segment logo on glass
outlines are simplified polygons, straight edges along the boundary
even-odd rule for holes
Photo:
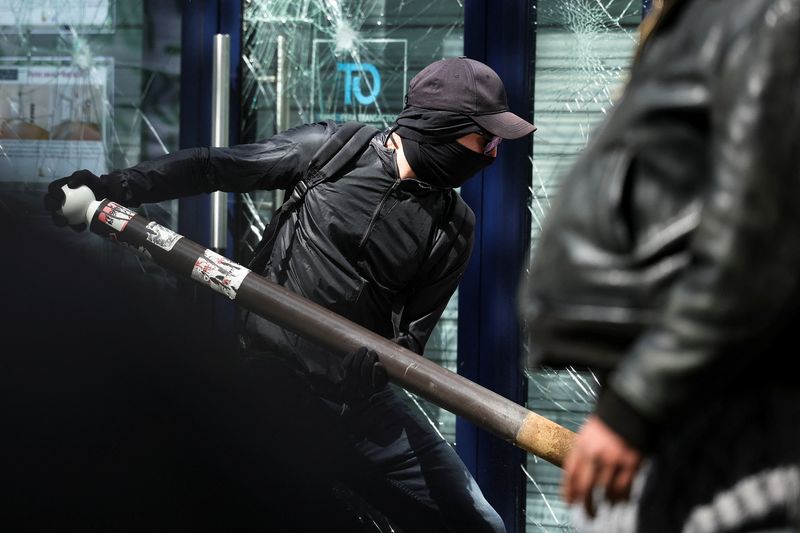
[[[381,88],[381,79],[380,74],[377,69],[373,64],[365,63],[337,63],[337,70],[345,73],[344,92],[344,101],[345,105],[352,105],[352,101],[353,95],[361,105],[368,105],[375,102]],[[363,90],[364,86],[368,90],[368,94],[364,94]],[[367,79],[366,74],[370,74],[371,80]]]

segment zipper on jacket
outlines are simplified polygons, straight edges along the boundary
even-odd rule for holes
[[[384,194],[372,215],[368,226],[358,245],[358,249],[360,252],[367,240],[375,224],[380,213],[390,194],[396,189],[400,182],[398,177]]]

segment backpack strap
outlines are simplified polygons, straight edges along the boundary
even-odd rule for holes
[[[274,214],[264,232],[261,240],[254,251],[253,256],[247,267],[260,274],[265,267],[274,245],[278,230],[300,204],[309,190],[339,174],[350,162],[360,155],[379,130],[361,123],[347,122],[337,129],[331,137],[326,140],[313,156],[303,176],[294,186],[291,194]]]
[[[320,148],[312,158],[306,177],[311,179],[313,186],[334,176],[352,160],[361,153],[370,140],[378,133],[377,129],[366,125],[354,122],[346,122]]]

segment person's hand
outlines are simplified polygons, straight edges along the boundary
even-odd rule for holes
[[[615,503],[629,498],[634,478],[642,460],[642,452],[630,447],[627,443],[596,416],[590,416],[578,433],[571,449],[564,462],[564,470],[562,480],[562,497],[569,504],[582,503],[588,515],[594,517],[596,509],[594,498],[594,491],[597,487],[603,491],[604,499],[610,503]]]
[[[103,199],[109,197],[109,192],[108,188],[99,177],[87,170],[80,170],[67,177],[56,179],[49,184],[47,192],[44,197],[44,207],[50,213],[55,226],[62,227],[68,224],[66,218],[58,212],[62,207],[65,200],[65,196],[62,187],[65,185],[72,189],[76,189],[82,186],[87,186],[93,193],[96,199]],[[86,224],[69,225],[75,231],[81,231],[85,228]]]
[[[379,360],[377,353],[364,347],[360,347],[356,350],[346,354],[343,360],[344,375],[342,382],[342,390],[343,396],[348,403],[364,400],[386,386],[388,382],[388,375],[385,368]]]

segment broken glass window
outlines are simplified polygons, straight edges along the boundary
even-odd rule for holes
[[[113,0],[1,0],[0,5],[0,194],[6,201],[1,204],[31,218],[31,224],[41,222],[41,195],[49,182],[82,168],[101,174],[173,151],[178,148],[178,130],[181,26],[180,3],[175,0],[120,2]],[[76,241],[76,245],[101,249],[103,259],[115,263],[134,262],[133,268],[143,272],[162,271],[159,267],[124,250],[118,250],[87,233],[62,236]],[[175,227],[177,222],[177,201],[143,206],[143,214],[166,226]]]
[[[530,210],[532,215],[531,252],[533,256],[543,220],[553,197],[557,194],[559,180],[585,146],[593,128],[613,105],[624,80],[637,39],[636,29],[641,19],[642,0],[532,0],[535,13],[535,49],[533,91],[533,117],[538,129],[534,136],[532,185]],[[528,408],[576,431],[593,407],[598,383],[594,374],[569,369],[543,369],[528,374]],[[528,454],[526,475],[528,480],[526,518],[526,531],[574,531],[567,508],[559,496],[561,469]]]

